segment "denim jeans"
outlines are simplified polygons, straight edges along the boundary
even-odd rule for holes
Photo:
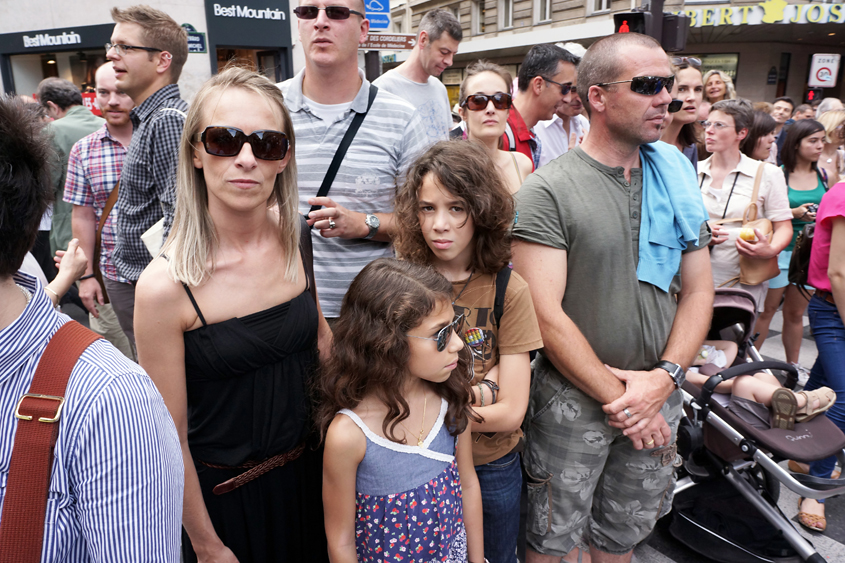
[[[818,356],[812,369],[806,389],[810,390],[825,386],[830,387],[836,394],[836,402],[826,413],[827,417],[845,433],[845,326],[836,306],[814,295],[808,306],[808,315],[818,351]],[[810,464],[810,475],[829,478],[835,465],[835,457],[830,457]]]
[[[520,498],[522,486],[522,475],[519,453],[512,452],[492,462],[475,467],[481,490],[483,514],[484,548],[485,557],[491,563],[517,563],[516,553],[520,515]]]

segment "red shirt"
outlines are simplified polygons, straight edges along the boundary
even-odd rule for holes
[[[537,140],[534,134],[526,125],[516,107],[512,106],[508,117],[505,132],[502,137],[502,150],[519,152],[525,155],[532,161],[533,165],[532,171],[536,167],[537,163],[534,154],[533,147],[536,147]],[[512,148],[510,140],[511,136],[514,140]]]
[[[824,195],[821,201],[816,218],[816,224],[810,262],[808,270],[808,284],[817,289],[829,292],[831,291],[831,285],[828,275],[828,271],[833,219],[845,216],[845,183],[838,183]]]

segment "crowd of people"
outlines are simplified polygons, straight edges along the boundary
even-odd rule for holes
[[[452,12],[438,8],[423,16],[410,58],[370,84],[356,62],[369,29],[361,0],[304,1],[294,9],[306,65],[280,85],[250,69],[231,64],[206,82],[188,105],[176,84],[188,54],[186,32],[167,14],[144,5],[112,9],[115,27],[95,84],[101,120],[84,108],[78,89],[63,79],[45,79],[34,100],[0,97],[0,500],[0,550],[20,520],[24,496],[47,497],[46,511],[15,549],[37,549],[44,561],[425,561],[513,563],[523,535],[528,563],[625,562],[672,505],[684,372],[721,357],[721,368],[735,360],[736,346],[706,339],[717,287],[741,287],[753,296],[760,314],[758,348],[781,306],[785,357],[801,372],[804,391],[793,393],[767,373],[740,378],[719,388],[775,429],[824,414],[845,431],[845,331],[841,316],[845,299],[845,108],[828,98],[814,110],[782,97],[763,105],[738,98],[730,76],[691,57],[669,57],[654,39],[633,33],[605,36],[588,47],[538,44],[528,52],[516,77],[487,60],[469,64],[460,88],[457,128],[440,75],[452,63],[463,36]],[[42,366],[67,350],[69,319],[57,309],[72,298],[88,311],[90,328],[104,339],[69,353],[63,386],[45,386]],[[57,420],[48,489],[26,480],[24,436],[52,417]],[[815,233],[806,289],[789,282],[789,265],[797,234],[814,223]],[[799,364],[804,312],[808,311],[819,354],[809,372]],[[817,532],[825,527],[823,502],[803,499],[798,521]],[[835,470],[832,457],[793,470],[829,478]],[[520,523],[522,491],[527,490],[527,518]]]

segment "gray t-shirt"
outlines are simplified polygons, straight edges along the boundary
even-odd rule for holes
[[[431,145],[440,140],[447,140],[449,132],[453,125],[447,90],[441,81],[434,77],[429,77],[427,83],[417,83],[404,76],[394,69],[377,78],[373,83],[381,89],[396,95],[410,102],[416,109],[423,123],[426,135]]]
[[[668,293],[637,279],[638,247],[642,197],[642,168],[632,169],[630,182],[626,181],[623,167],[607,167],[589,156],[578,146],[530,175],[517,193],[517,218],[513,234],[520,239],[549,246],[567,251],[567,284],[561,307],[582,332],[601,361],[617,368],[635,370],[650,369],[659,360],[668,340],[677,307],[676,295],[681,289],[680,271],[674,278]],[[701,226],[698,247],[688,247],[685,252],[706,249],[710,235],[705,221]]]

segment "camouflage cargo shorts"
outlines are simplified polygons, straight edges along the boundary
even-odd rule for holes
[[[541,357],[536,361],[525,427],[525,467],[528,477],[527,544],[534,552],[561,557],[586,541],[605,553],[625,554],[647,537],[658,519],[669,512],[673,499],[676,431],[682,414],[682,393],[675,390],[661,409],[661,413],[672,430],[671,445],[662,448],[635,450],[630,440],[608,424],[601,405],[570,383]]]

